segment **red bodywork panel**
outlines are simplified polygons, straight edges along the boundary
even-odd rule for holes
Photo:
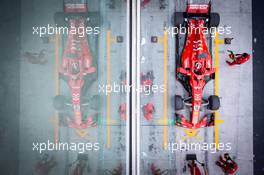
[[[93,121],[90,116],[87,121],[83,123],[83,116],[81,110],[81,92],[84,85],[84,76],[92,73],[96,72],[96,68],[92,64],[92,56],[88,44],[86,36],[81,36],[72,32],[70,32],[67,39],[66,46],[63,52],[62,64],[60,69],[60,73],[66,76],[68,81],[68,84],[71,90],[72,102],[74,114],[74,121],[69,121],[69,126],[75,128],[86,128],[91,125]],[[71,27],[84,27],[85,24],[84,19],[70,19],[69,22]]]
[[[212,67],[212,58],[207,45],[206,37],[204,33],[204,20],[200,19],[190,19],[188,22],[188,31],[189,31],[181,59],[181,67],[178,68],[177,71],[190,77],[190,81],[188,82],[191,86],[192,94],[190,94],[192,97],[192,109],[191,120],[189,123],[185,118],[184,120],[186,124],[185,127],[192,128],[198,128],[206,125],[205,120],[199,121],[200,114],[200,110],[202,103],[202,99],[203,89],[206,83],[205,80],[205,76],[209,76],[215,72],[215,68]]]

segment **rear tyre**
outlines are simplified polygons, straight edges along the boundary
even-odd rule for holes
[[[84,108],[85,107],[88,111],[88,109],[91,110],[89,109],[95,110],[99,110],[100,106],[99,103],[100,105],[100,97],[99,95],[96,95],[92,96],[93,97],[87,99],[86,97],[86,99],[84,98],[80,101],[82,101],[82,105],[85,104]]]
[[[181,110],[184,108],[184,105],[182,97],[179,95],[175,95],[175,109],[176,111]]]
[[[217,13],[211,13],[210,16],[209,27],[218,27],[220,23],[220,15]]]
[[[66,107],[66,100],[65,96],[61,95],[58,95],[54,97],[53,101],[53,105],[56,110],[60,111],[65,109]]]
[[[173,20],[174,24],[173,25],[177,27],[183,26],[184,24],[184,13],[182,12],[175,12],[174,15],[174,22]]]
[[[59,27],[63,27],[67,26],[67,23],[65,19],[65,14],[62,12],[59,12],[55,13],[54,17],[54,21],[57,26]]]
[[[214,95],[213,95],[209,97],[208,100],[209,102],[208,109],[215,111],[219,109],[220,107],[220,100],[218,96]]]
[[[99,27],[104,24],[103,23],[103,22],[101,18],[100,19],[100,14],[97,12],[89,12],[87,16],[87,21],[88,19],[87,24],[87,26],[95,28],[93,27]]]

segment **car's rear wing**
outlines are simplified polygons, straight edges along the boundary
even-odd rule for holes
[[[69,13],[83,13],[88,12],[87,0],[64,0],[64,12]]]
[[[197,2],[193,2],[193,0],[192,1],[188,1],[187,4],[187,8],[186,12],[189,14],[206,14],[208,15],[210,13],[211,9],[211,1]]]
[[[209,14],[210,12],[210,5],[208,4],[188,4],[187,7],[187,13],[191,13],[198,14],[196,13],[201,14]]]
[[[79,17],[86,19],[85,21],[89,27],[97,27],[100,25],[101,21],[101,17],[99,12],[97,11],[88,11],[88,0],[63,0],[63,12],[56,12],[54,16],[55,23],[59,26],[65,26],[69,25],[69,23],[66,19],[66,18],[70,19],[75,18],[81,18]]]

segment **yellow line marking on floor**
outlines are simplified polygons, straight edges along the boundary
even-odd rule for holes
[[[222,39],[217,41],[219,42],[217,43],[222,43],[220,44],[224,43],[224,40]]]
[[[217,31],[216,33],[215,40],[215,66],[216,70],[215,75],[215,95],[219,96],[219,43],[223,42],[223,40],[219,40],[219,36]],[[223,123],[224,121],[225,120],[220,120],[219,117],[219,111],[216,111],[215,114],[215,142],[217,150],[218,150],[219,136],[219,124]]]
[[[60,89],[59,72],[59,56],[60,40],[60,36],[58,33],[55,37],[55,64],[54,71],[55,87],[55,94],[56,96],[60,94]],[[59,139],[59,115],[57,111],[55,113],[53,122],[54,126],[54,142],[57,143]]]
[[[165,29],[164,34],[163,40],[164,52],[164,93],[163,104],[164,114],[163,112],[164,121],[163,138],[163,147],[166,151],[167,147],[167,126],[166,126],[168,122],[167,113],[167,85],[168,79],[167,74],[168,56],[167,38],[167,33]]]
[[[158,37],[158,43],[163,44],[165,42],[164,37]]]
[[[109,125],[116,125],[120,124],[120,122],[114,119],[109,119],[111,120],[105,120],[107,121],[104,120],[103,119],[101,124],[104,125],[104,124]]]
[[[215,43],[215,69],[216,67],[215,76],[215,95],[219,95],[218,87],[219,87],[218,81],[219,69],[218,71],[219,59],[219,54],[218,56],[219,49],[219,45],[218,45],[219,43],[218,32],[216,32]]]
[[[107,54],[106,52],[107,60],[107,64],[106,68],[107,76],[107,87],[110,87],[110,54],[111,38],[111,32],[109,29],[107,32]],[[109,148],[111,147],[110,142],[111,138],[110,137],[110,131],[111,133],[110,128],[110,92],[107,91],[107,119],[106,123],[107,121],[107,141],[106,145],[108,149]]]
[[[165,123],[164,120],[165,119],[160,119],[156,121],[156,124],[163,125]]]

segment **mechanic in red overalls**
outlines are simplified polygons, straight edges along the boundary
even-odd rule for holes
[[[220,154],[219,160],[216,162],[216,166],[217,165],[222,169],[225,174],[226,172],[226,175],[234,174],[237,171],[238,167],[237,163],[233,160],[232,159],[227,152],[226,154],[225,152],[224,156],[223,158]]]
[[[190,167],[191,175],[201,175],[201,172],[199,168],[195,162],[195,160],[192,160],[188,165],[189,169]]]
[[[122,103],[119,107],[118,113],[119,112],[121,118],[125,121],[126,121],[127,117],[126,112],[126,103]]]
[[[150,167],[151,171],[151,174],[154,175],[166,175],[170,174],[169,170],[168,169],[162,170],[161,169],[156,167],[154,163],[152,163]]]
[[[153,85],[153,81],[155,77],[154,76],[153,71],[149,71],[146,73],[141,72],[140,77],[141,75],[141,85],[144,86],[152,86]]]
[[[228,50],[229,54],[230,52],[229,57],[232,61],[233,62],[227,61],[225,62],[230,66],[238,65],[242,64],[246,62],[250,59],[250,54],[246,53],[240,54],[235,54],[230,50]]]
[[[145,8],[145,6],[152,0],[143,0],[141,3],[141,7]]]
[[[144,105],[142,110],[143,110],[144,117],[148,120],[151,120],[153,118],[153,114],[155,111],[154,105],[152,103],[148,103]]]
[[[77,159],[78,160],[74,161],[71,165],[70,163],[70,173],[68,174],[75,175],[86,175],[90,170],[88,164],[88,155],[86,154],[78,154]]]
[[[112,171],[107,169],[105,172],[105,175],[122,175],[122,166],[121,163],[118,167],[113,170]]]
[[[51,157],[47,154],[44,154],[40,161],[36,164],[35,169],[37,173],[37,174],[42,175],[46,175],[50,174],[51,170],[57,165],[57,163],[54,158],[55,157]]]

